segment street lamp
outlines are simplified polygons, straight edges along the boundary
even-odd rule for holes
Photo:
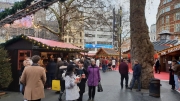
[[[121,40],[122,28],[121,21],[122,23],[121,19],[122,21],[122,7],[120,7],[119,14],[119,35],[118,33],[119,37],[119,57],[121,61]]]

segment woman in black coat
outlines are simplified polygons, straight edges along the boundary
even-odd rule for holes
[[[172,66],[170,64],[169,71],[170,71],[169,74],[169,84],[172,85],[172,88],[170,89],[174,90],[175,88],[174,73],[173,72]]]
[[[76,74],[78,74],[76,75],[81,77],[81,80],[79,84],[78,82],[78,86],[80,90],[79,92],[80,96],[78,100],[78,101],[82,101],[83,95],[84,91],[85,93],[85,88],[88,75],[88,72],[84,69],[83,65],[84,63],[81,59],[78,63],[79,67],[79,69],[78,69]],[[82,76],[85,75],[84,77]]]

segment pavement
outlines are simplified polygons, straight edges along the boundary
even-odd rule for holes
[[[120,86],[120,76],[118,72],[116,71],[109,71],[105,73],[101,73],[101,81],[104,92],[96,92],[95,99],[95,101],[180,101],[180,93],[179,93],[176,91],[170,89],[171,87],[168,83],[167,81],[161,81],[162,86],[161,87],[161,94],[160,98],[157,98],[149,96],[149,91],[144,89],[140,92],[136,92],[135,88],[131,91],[127,89],[121,89]],[[17,92],[7,92],[9,93],[5,95],[0,98],[0,101],[23,101],[23,95]],[[42,99],[42,101],[58,101],[58,94],[55,94],[55,91],[47,90],[45,90],[46,98]],[[87,88],[86,86],[86,91],[84,94],[83,101],[87,101],[88,97]],[[129,75],[130,79],[129,81],[130,81],[132,76],[130,73]]]

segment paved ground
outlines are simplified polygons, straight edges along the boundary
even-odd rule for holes
[[[180,95],[178,92],[170,90],[171,86],[168,84],[169,83],[164,81],[160,83],[163,85],[161,87],[161,96],[160,98],[156,98],[149,96],[148,92],[147,90],[143,90],[140,92],[136,92],[135,90],[129,91],[131,90],[121,89],[120,88],[120,77],[118,72],[114,71],[109,71],[111,72],[101,73],[102,80],[102,84],[104,91],[102,92],[96,92],[96,95],[95,100],[98,101],[180,101]],[[0,101],[23,101],[23,97],[20,93],[10,92],[9,93],[1,98]],[[49,90],[45,90],[46,96],[46,98],[41,101],[57,101],[58,95],[54,93],[54,91]],[[86,91],[84,95],[83,101],[87,101],[88,97],[88,95]],[[131,75],[130,73],[130,77],[131,79]]]

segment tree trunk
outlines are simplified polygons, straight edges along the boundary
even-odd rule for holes
[[[145,10],[146,0],[130,0],[130,19],[131,37],[131,52],[132,60],[138,60],[142,67],[142,77],[141,75],[142,88],[147,88],[149,87],[149,83],[150,79],[154,77],[153,74],[153,60],[154,48],[150,40],[148,33],[148,27],[146,23],[145,14]]]

